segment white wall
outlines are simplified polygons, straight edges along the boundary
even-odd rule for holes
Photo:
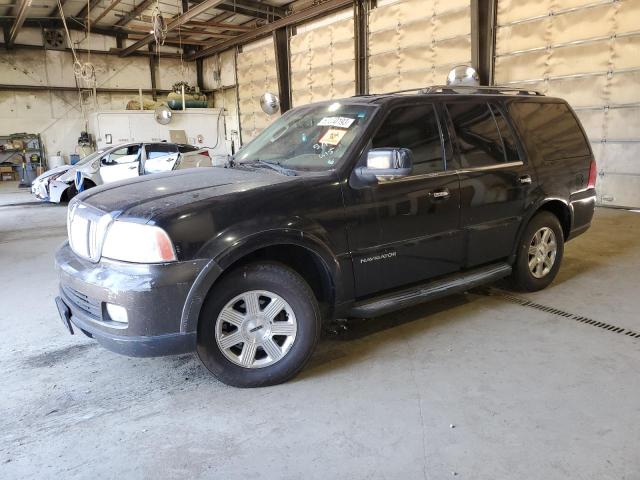
[[[59,151],[68,159],[68,154],[76,152],[78,138],[81,131],[86,130],[86,121],[77,91],[16,90],[12,91],[0,91],[0,135],[25,132],[41,134],[47,155],[55,155]],[[0,84],[30,86],[77,87],[73,71],[73,54],[65,51],[44,50],[40,48],[28,49],[18,49],[0,54]],[[98,52],[115,48],[115,38],[95,34],[85,39],[83,33],[73,31],[71,35],[73,40],[79,42],[79,48],[92,48],[90,59],[86,53],[78,54],[80,61],[85,62],[89,58],[96,70],[96,86],[100,88],[151,89],[151,78],[148,57],[131,56],[123,58]],[[192,85],[197,83],[195,62],[183,62],[179,59],[163,57],[162,52],[176,52],[175,48],[167,47],[161,51],[156,76],[158,89],[169,90],[174,83],[184,79]],[[95,102],[99,110],[124,110],[129,100],[138,99],[138,94],[102,93],[97,95]],[[39,30],[27,28],[20,31],[16,44],[40,46],[42,37]],[[96,109],[93,99],[86,98],[84,110],[89,111]],[[144,100],[152,100],[150,95],[145,95]]]

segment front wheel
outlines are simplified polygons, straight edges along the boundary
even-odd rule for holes
[[[203,308],[199,324],[197,351],[202,362],[213,375],[226,384],[239,387],[258,387],[282,383],[296,375],[306,364],[314,350],[320,335],[321,319],[318,303],[308,284],[294,271],[283,265],[275,263],[258,263],[245,266],[231,272],[213,288]]]
[[[517,289],[524,291],[537,291],[545,288],[553,281],[559,270],[563,255],[564,247],[564,238],[562,228],[557,217],[549,212],[543,211],[538,213],[531,219],[521,239],[512,273],[512,282]]]

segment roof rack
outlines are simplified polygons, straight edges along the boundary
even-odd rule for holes
[[[470,94],[474,93],[493,94],[533,96],[545,96],[541,92],[529,89],[511,87],[493,86],[479,86],[457,85],[436,85],[432,86],[391,92],[387,94],[397,94],[415,92],[422,94],[444,93],[449,94],[461,93]]]

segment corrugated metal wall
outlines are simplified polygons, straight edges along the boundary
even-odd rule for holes
[[[548,94],[566,98],[576,110],[586,129],[598,162],[598,195],[600,203],[609,205],[640,207],[640,0],[542,0],[525,2],[521,0],[498,0],[495,70],[495,83],[500,84],[524,84]]]
[[[292,36],[290,40],[291,62],[291,85],[293,106],[303,105],[314,102],[336,98],[342,98],[354,95],[355,91],[355,62],[353,10],[336,15],[323,20],[298,27],[296,35]]]
[[[260,98],[264,92],[278,93],[277,75],[273,39],[269,39],[244,46],[242,52],[237,55],[237,72],[239,112],[242,144],[245,144],[256,136],[260,131],[271,123],[277,116],[269,116],[262,112],[260,105]]]
[[[471,21],[469,0],[406,0],[404,1],[379,1],[378,8],[371,10],[369,18],[369,80],[371,93],[379,93],[445,83],[447,73],[454,65],[471,63]]]

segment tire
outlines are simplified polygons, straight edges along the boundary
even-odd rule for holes
[[[214,376],[227,385],[238,387],[260,387],[274,385],[285,382],[295,376],[309,360],[316,346],[321,333],[321,316],[318,303],[311,289],[301,276],[286,266],[276,263],[256,263],[243,266],[229,273],[214,287],[206,300],[199,320],[197,350],[200,359],[204,365]]]
[[[512,285],[516,290],[531,292],[542,290],[548,286],[556,277],[562,261],[564,249],[564,234],[558,218],[552,213],[542,210],[531,219],[522,236],[518,248],[511,278]],[[548,239],[555,242],[555,255],[552,255],[552,244]],[[535,247],[546,243],[546,248],[541,250]],[[547,240],[543,242],[544,234],[547,234]],[[533,253],[537,250],[538,254]]]

